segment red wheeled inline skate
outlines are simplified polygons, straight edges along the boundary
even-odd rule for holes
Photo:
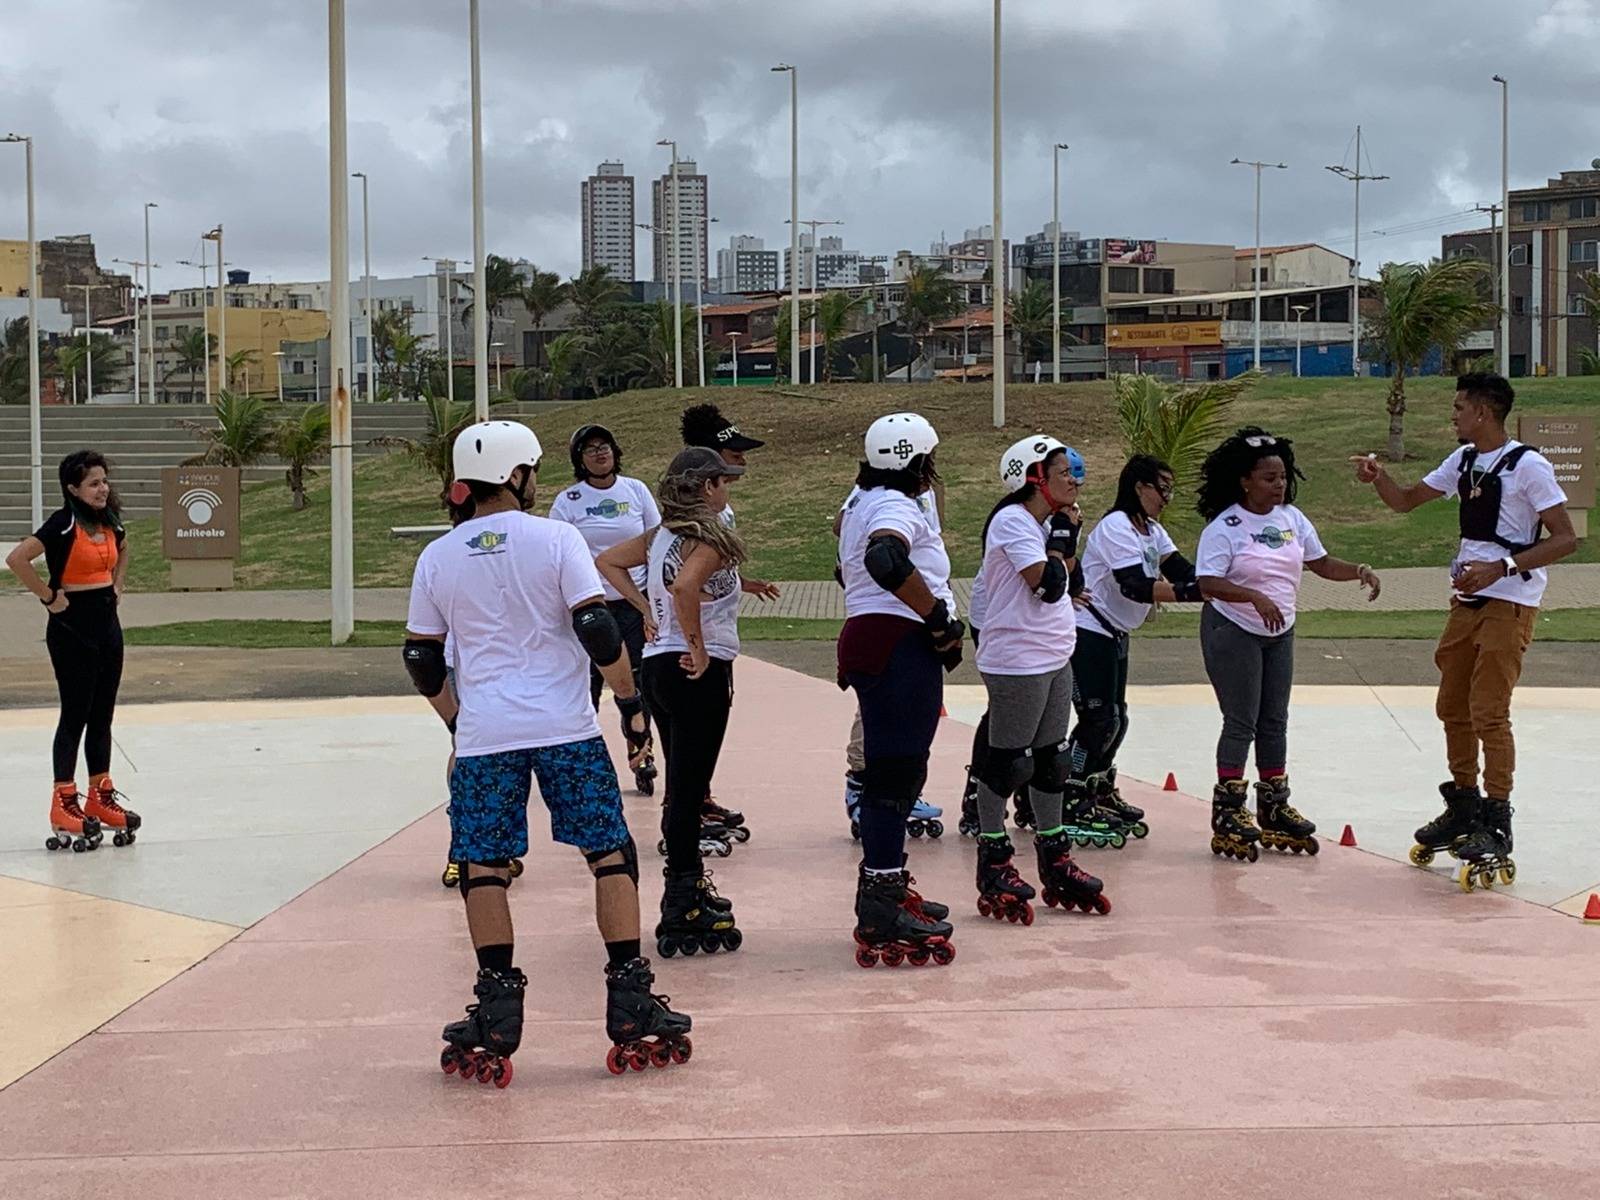
[[[691,1016],[670,1010],[668,996],[650,993],[654,978],[648,960],[640,957],[606,970],[607,994],[606,1028],[614,1047],[606,1055],[606,1066],[613,1075],[622,1075],[629,1069],[641,1072],[647,1065],[657,1068],[686,1063],[692,1055]]]
[[[513,1075],[511,1056],[519,1048],[522,1029],[526,978],[520,969],[512,968],[503,973],[485,968],[479,970],[474,990],[478,1002],[467,1006],[465,1019],[446,1025],[442,1035],[448,1044],[441,1054],[441,1068],[447,1074],[459,1074],[465,1080],[475,1079],[481,1083],[493,1082],[498,1089],[508,1087]]]
[[[1035,841],[1042,889],[1042,898],[1047,906],[1070,910],[1074,905],[1084,912],[1094,911],[1103,915],[1111,911],[1111,901],[1103,892],[1103,882],[1079,868],[1069,855],[1073,837],[1063,831],[1053,835],[1036,837]]]
[[[887,874],[870,874],[863,867],[859,876],[856,904],[857,925],[854,934],[857,964],[868,969],[880,962],[893,968],[906,960],[919,967],[931,962],[942,966],[954,960],[956,950],[949,940],[954,928],[947,921],[930,917],[927,901],[920,900],[914,909],[909,902],[909,876],[904,870]]]
[[[1014,850],[1009,838],[1002,834],[998,836],[982,835],[978,838],[977,869],[977,908],[980,914],[1001,921],[1031,925],[1034,920],[1034,910],[1029,902],[1036,894],[1035,889],[1022,878],[1013,861]]]

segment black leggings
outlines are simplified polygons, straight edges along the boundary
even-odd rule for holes
[[[45,639],[60,692],[61,712],[53,744],[53,770],[56,783],[75,780],[79,746],[82,742],[90,777],[109,773],[112,753],[112,721],[123,668],[124,646],[114,590],[107,588],[70,593],[68,610],[50,616]]]
[[[678,653],[664,653],[644,659],[642,672],[644,696],[655,719],[665,763],[664,836],[667,843],[667,868],[673,874],[700,872],[702,860],[700,846],[701,815],[724,740],[732,702],[732,662],[714,658],[700,679],[691,680],[680,665]]]
[[[1091,776],[1108,772],[1115,764],[1115,756],[1128,731],[1128,709],[1126,698],[1128,675],[1128,635],[1110,637],[1080,630],[1072,660],[1073,700],[1078,720],[1070,738],[1069,753],[1073,781],[1081,783]]]
[[[635,687],[642,693],[641,671],[643,662],[644,632],[643,617],[632,604],[624,600],[606,601],[607,606],[618,626],[630,664]],[[598,667],[591,663],[590,670],[591,702],[597,710],[604,682]],[[648,708],[645,717],[647,732],[651,724]]]

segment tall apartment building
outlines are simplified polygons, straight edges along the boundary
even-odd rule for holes
[[[857,286],[861,283],[861,257],[858,251],[846,250],[842,236],[824,236],[817,242],[813,232],[802,232],[800,239],[800,283],[803,288]],[[789,286],[791,275],[789,252],[784,253],[784,287]]]
[[[582,265],[585,270],[598,266],[605,266],[615,278],[628,282],[635,281],[635,209],[634,178],[627,174],[623,163],[607,161],[598,165],[596,173],[581,183]]]
[[[765,250],[764,239],[748,235],[736,235],[731,238],[727,247],[718,251],[716,290],[726,293],[747,293],[778,290],[780,286],[780,252]]]
[[[710,250],[707,243],[708,182],[693,160],[679,160],[677,186],[680,210],[677,214],[679,269],[684,286],[691,286],[696,279],[705,281]],[[672,254],[672,176],[670,171],[652,182],[653,272],[656,283],[671,283],[674,277]]]

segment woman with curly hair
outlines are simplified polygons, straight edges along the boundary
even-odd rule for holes
[[[735,925],[731,902],[718,896],[703,867],[700,811],[710,788],[727,727],[732,699],[732,664],[739,651],[737,612],[741,592],[739,568],[747,553],[739,534],[721,520],[730,482],[745,471],[705,447],[689,447],[674,457],[658,486],[661,526],[604,551],[596,562],[603,577],[626,601],[648,604],[642,678],[645,696],[660,735],[666,777],[663,828],[667,860],[660,921],[656,931],[661,956],[738,948],[743,937]],[[647,566],[646,602],[630,575],[630,568]]]
[[[1210,453],[1202,468],[1197,509],[1208,522],[1200,537],[1195,571],[1206,602],[1201,619],[1200,639],[1205,666],[1223,716],[1212,810],[1212,853],[1256,861],[1258,841],[1281,850],[1316,854],[1315,826],[1289,803],[1287,764],[1288,713],[1293,674],[1295,607],[1304,568],[1329,581],[1359,581],[1376,600],[1381,581],[1368,565],[1351,563],[1329,556],[1310,520],[1294,505],[1300,474],[1291,442],[1254,426],[1241,429]],[[1247,762],[1253,742],[1258,774],[1256,824],[1245,807]]]

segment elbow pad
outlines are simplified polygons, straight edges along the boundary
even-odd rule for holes
[[[1152,604],[1154,599],[1153,592],[1154,581],[1146,576],[1142,567],[1132,566],[1126,566],[1113,569],[1113,576],[1122,594],[1130,600],[1142,604]]]
[[[445,660],[443,643],[427,639],[407,639],[403,649],[403,659],[407,670],[418,692],[424,697],[430,700],[440,695],[446,685],[448,668]]]
[[[572,626],[580,642],[596,666],[604,668],[613,664],[620,658],[623,648],[623,642],[619,626],[609,609],[604,604],[589,604],[572,613]]]
[[[1160,567],[1162,576],[1169,582],[1175,585],[1194,582],[1196,578],[1195,566],[1185,558],[1180,552],[1174,551],[1163,560]]]
[[[1054,604],[1061,600],[1068,590],[1069,576],[1064,563],[1059,558],[1051,557],[1046,560],[1039,583],[1034,589],[1034,596],[1045,603]]]
[[[915,574],[916,569],[911,560],[905,543],[893,535],[880,535],[870,539],[863,561],[869,576],[884,590],[893,593]]]

